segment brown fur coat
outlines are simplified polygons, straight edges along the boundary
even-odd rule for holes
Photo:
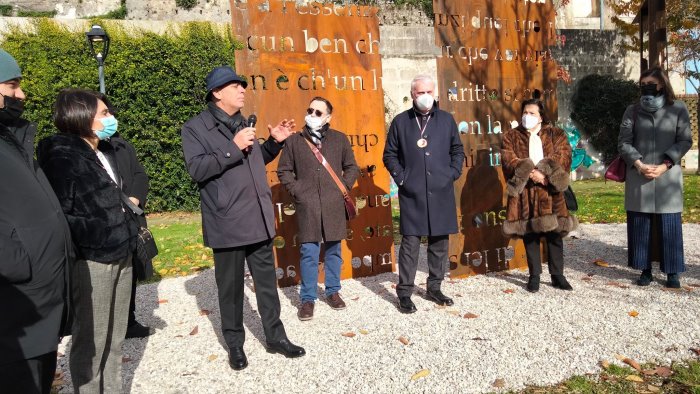
[[[504,235],[511,237],[521,237],[527,233],[540,233],[557,231],[564,235],[577,227],[578,221],[567,209],[562,192],[568,188],[572,151],[564,130],[547,125],[543,125],[539,133],[543,146],[544,158],[536,166],[529,157],[529,133],[520,126],[505,133],[502,144],[502,167],[507,183],[507,207],[506,220],[503,225]],[[530,172],[536,168],[546,176],[549,185],[536,184],[529,179]]]

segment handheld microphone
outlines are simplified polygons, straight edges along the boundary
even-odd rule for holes
[[[257,117],[255,114],[251,114],[248,119],[247,121],[248,127],[255,127],[255,126],[257,122]],[[247,148],[246,147],[245,153],[248,154],[251,152],[252,152],[253,147],[252,145]]]
[[[255,114],[251,114],[248,119],[247,121],[248,125],[248,127],[255,127],[255,126],[257,122],[257,118]]]

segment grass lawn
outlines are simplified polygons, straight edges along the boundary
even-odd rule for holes
[[[572,187],[577,197],[579,208],[576,215],[581,223],[623,223],[626,219],[626,213],[624,209],[624,184],[596,179],[573,182]],[[700,223],[700,176],[695,174],[685,174],[684,179],[684,204],[683,221],[689,223]]]

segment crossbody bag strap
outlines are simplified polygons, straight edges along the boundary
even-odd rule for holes
[[[349,195],[347,190],[323,155],[321,153],[318,148],[305,137],[303,138],[312,151],[317,159],[325,168],[331,176],[334,181],[342,193],[344,197]]]
[[[123,203],[135,214],[139,216],[143,214],[144,212],[142,209],[135,204],[126,196],[124,192],[120,191],[120,197]]]

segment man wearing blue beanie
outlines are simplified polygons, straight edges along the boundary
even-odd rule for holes
[[[3,393],[50,393],[56,367],[58,342],[67,321],[66,263],[70,257],[72,240],[61,207],[46,177],[34,160],[34,141],[36,125],[21,118],[24,107],[25,94],[20,87],[21,71],[16,61],[9,53],[0,48],[0,158],[3,170],[0,174],[0,309],[3,321],[0,325],[0,379]]]

